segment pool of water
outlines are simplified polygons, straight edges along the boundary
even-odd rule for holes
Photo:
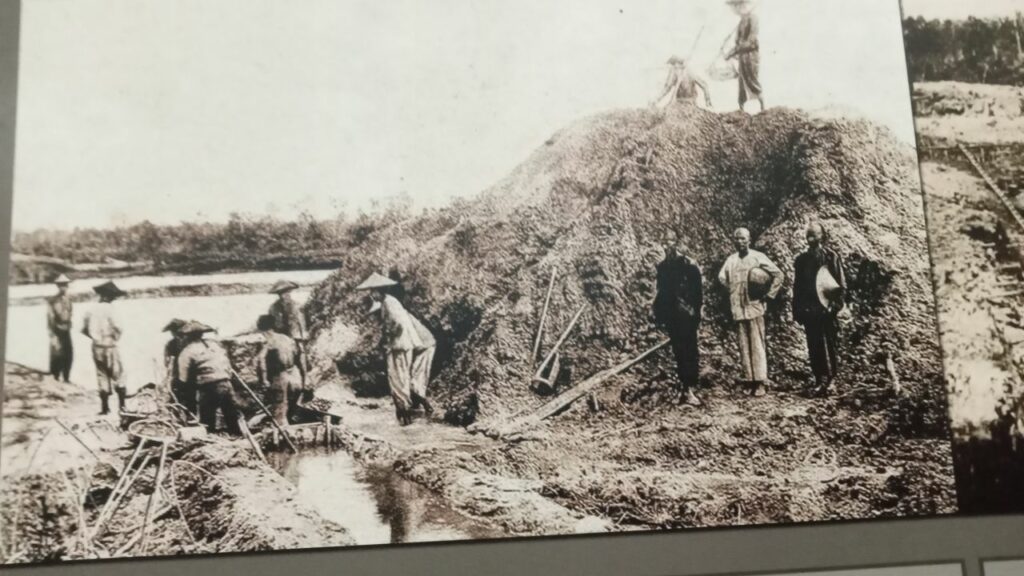
[[[285,452],[268,454],[268,460],[282,475],[296,486],[301,500],[316,510],[321,516],[346,528],[359,545],[495,538],[503,536],[501,531],[458,513],[445,505],[439,497],[422,486],[403,478],[388,468],[363,466],[345,451],[319,448],[301,451],[298,455]]]
[[[171,318],[196,319],[216,328],[219,336],[226,337],[253,330],[258,316],[265,313],[277,296],[270,294],[244,294],[236,295],[117,300],[115,306],[123,326],[120,349],[126,384],[130,392],[149,382],[160,382],[163,377],[163,347],[170,336],[161,330]],[[49,357],[49,341],[45,304],[23,306],[8,306],[7,321],[6,359],[33,368],[48,371]],[[75,356],[71,376],[72,382],[88,388],[96,385],[95,369],[91,354],[91,342],[80,332],[85,314],[95,302],[83,302],[74,305],[72,333]],[[295,292],[295,299],[302,304],[308,297],[309,291],[300,290]]]

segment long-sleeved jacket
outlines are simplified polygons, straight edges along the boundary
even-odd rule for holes
[[[742,16],[736,31],[736,41],[735,46],[728,56],[730,58],[759,51],[759,23],[756,14],[752,13]]]
[[[699,267],[685,256],[665,258],[657,267],[657,293],[654,304],[654,313],[656,321],[660,324],[669,324],[685,321],[699,322],[701,320],[703,297],[702,277]]]
[[[112,302],[100,302],[87,312],[84,319],[82,333],[89,337],[93,342],[94,346],[105,347],[112,347],[116,346],[122,332],[121,324],[116,314]]]
[[[302,342],[307,339],[307,333],[304,316],[300,307],[295,301],[290,298],[280,298],[272,304],[269,310],[269,314],[274,318],[275,324],[275,330],[280,333],[285,334],[298,341]]]
[[[769,274],[772,281],[766,295],[768,299],[774,298],[782,287],[784,276],[781,270],[765,255],[753,249],[749,249],[747,255],[742,257],[737,253],[730,255],[724,264],[718,275],[719,282],[729,290],[730,298],[730,307],[734,320],[748,320],[763,316],[765,311],[765,302],[758,300],[750,301],[748,281],[750,270],[760,268]]]
[[[422,350],[434,346],[436,342],[432,334],[420,321],[410,314],[398,300],[390,295],[386,295],[382,303],[381,315],[382,321],[382,344],[391,351]]]
[[[58,294],[51,297],[47,300],[47,322],[50,333],[65,332],[69,332],[72,325],[73,305],[71,299],[67,294],[61,295]]]
[[[838,253],[828,248],[821,248],[818,252],[807,251],[797,256],[794,262],[794,277],[792,307],[794,320],[802,324],[811,318],[829,313],[837,313],[843,308],[846,289],[846,282],[842,260]],[[818,299],[816,284],[818,271],[824,265],[840,287],[840,291],[836,307],[830,311],[825,308]]]
[[[231,379],[232,368],[226,351],[217,343],[205,340],[197,340],[187,344],[181,351],[178,357],[178,377],[185,383],[199,385]]]

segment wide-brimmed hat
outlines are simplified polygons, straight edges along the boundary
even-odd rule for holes
[[[168,332],[179,332],[182,327],[186,324],[185,320],[178,318],[174,318],[167,323],[161,331]]]
[[[355,290],[366,290],[386,288],[398,285],[398,283],[378,273],[373,273],[363,281],[360,285],[355,288]]]
[[[71,280],[67,275],[62,273],[53,280],[53,283],[58,285],[65,284],[63,285],[70,284]]]
[[[112,281],[108,281],[92,288],[98,294],[102,296],[117,297],[122,297],[127,295],[127,293],[121,289]]]
[[[686,59],[677,55],[673,55],[667,60],[667,64],[673,65],[678,64],[686,64]]]
[[[832,305],[837,303],[842,294],[842,290],[837,280],[835,279],[826,266],[822,266],[818,271],[815,283],[815,287],[818,299],[823,307],[828,308]]]
[[[750,4],[752,0],[726,0],[725,3],[729,5],[743,5]]]
[[[291,281],[285,280],[279,280],[273,285],[269,291],[269,293],[279,294],[287,291],[294,290],[298,288],[297,284]]]
[[[198,321],[192,320],[185,323],[179,330],[179,332],[186,335],[195,334],[199,334],[216,331],[215,329]]]
[[[771,285],[771,276],[764,268],[757,267],[749,270],[747,279],[749,299],[753,301],[758,300],[763,300],[768,294],[769,289]]]

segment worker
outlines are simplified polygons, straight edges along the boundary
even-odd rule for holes
[[[64,274],[60,274],[54,281],[58,293],[47,299],[47,321],[50,338],[50,372],[54,379],[69,382],[70,375],[73,359],[73,347],[71,335],[73,306],[68,290],[70,278]]]
[[[750,387],[754,396],[765,396],[767,384],[767,357],[764,315],[766,308],[765,302],[776,297],[783,284],[784,276],[780,269],[764,254],[750,248],[750,232],[745,228],[739,228],[732,234],[736,252],[727,258],[718,276],[719,282],[728,289],[731,314],[735,323],[734,328],[738,343],[742,370],[742,382]]]
[[[296,418],[300,397],[304,403],[312,400],[312,390],[307,388],[307,376],[297,345],[291,337],[276,331],[274,318],[268,315],[261,315],[257,321],[257,327],[265,340],[255,359],[255,370],[261,387],[267,390],[268,404],[275,420],[282,425],[287,425]]]
[[[664,108],[674,103],[693,105],[697,105],[698,87],[703,95],[706,107],[711,108],[712,104],[707,83],[703,79],[688,68],[686,59],[678,56],[673,56],[667,61],[670,66],[669,74],[666,80],[663,92],[657,101],[656,107]]]
[[[370,291],[373,302],[369,312],[380,316],[382,328],[382,346],[386,351],[388,385],[396,410],[396,416],[402,425],[412,424],[412,410],[421,405],[428,419],[434,411],[427,397],[426,389],[429,380],[436,343],[432,334],[421,322],[408,312],[393,294],[399,283],[379,274],[374,273],[355,289]]]
[[[300,307],[293,297],[293,293],[299,286],[293,282],[284,280],[280,280],[272,286],[270,293],[277,294],[278,298],[270,307],[268,313],[275,321],[275,330],[292,338],[298,348],[304,369],[309,370],[308,358],[306,354],[307,330],[304,316]]]
[[[189,388],[198,390],[198,400],[199,420],[211,433],[216,430],[217,412],[220,411],[225,425],[231,434],[240,435],[241,429],[238,422],[239,412],[231,379],[233,371],[227,353],[220,344],[204,338],[205,334],[215,330],[211,327],[196,321],[188,321],[179,330],[183,340],[183,346],[178,358],[178,373],[185,386]]]
[[[691,406],[700,406],[701,402],[695,393],[700,373],[700,360],[698,340],[703,297],[701,270],[688,255],[690,251],[683,242],[679,241],[667,247],[665,258],[657,265],[657,293],[654,304],[654,316],[657,323],[665,329],[669,336],[676,362],[678,379],[681,395],[681,402]]]
[[[794,320],[804,328],[814,381],[814,394],[827,395],[831,392],[838,369],[839,327],[837,316],[844,306],[846,283],[842,260],[839,254],[825,245],[827,236],[823,226],[819,223],[811,223],[806,230],[807,250],[796,257],[794,264],[794,278],[792,306]]]
[[[727,4],[741,17],[735,33],[735,46],[726,56],[727,60],[736,58],[739,89],[739,104],[741,111],[749,100],[757,98],[762,112],[765,106],[759,75],[759,25],[757,16],[754,12],[751,0],[727,0]]]
[[[170,338],[166,343],[164,349],[164,363],[166,378],[173,401],[184,408],[192,415],[197,415],[197,390],[193,387],[189,387],[180,377],[178,369],[178,358],[184,344],[181,329],[187,322],[178,318],[174,318],[165,325],[162,331],[170,333]]]
[[[82,333],[92,341],[92,354],[95,365],[101,405],[100,415],[109,414],[109,398],[112,393],[117,393],[119,411],[123,409],[126,396],[126,391],[123,380],[123,370],[119,353],[118,344],[122,334],[122,327],[113,303],[116,299],[127,295],[114,282],[108,281],[93,288],[101,301],[86,312],[83,322]]]

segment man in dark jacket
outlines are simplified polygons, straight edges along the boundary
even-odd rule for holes
[[[683,402],[692,406],[702,405],[694,391],[698,384],[700,369],[698,334],[701,320],[702,298],[702,277],[699,267],[687,256],[688,250],[681,242],[668,247],[664,260],[657,267],[657,293],[654,304],[654,320],[668,333],[677,364],[677,373]]]
[[[815,381],[814,393],[825,395],[830,393],[838,368],[839,326],[837,315],[843,307],[846,289],[846,281],[841,258],[837,252],[825,246],[825,231],[820,224],[814,223],[807,228],[806,235],[808,250],[797,256],[794,263],[793,310],[794,319],[804,327],[811,366]]]

